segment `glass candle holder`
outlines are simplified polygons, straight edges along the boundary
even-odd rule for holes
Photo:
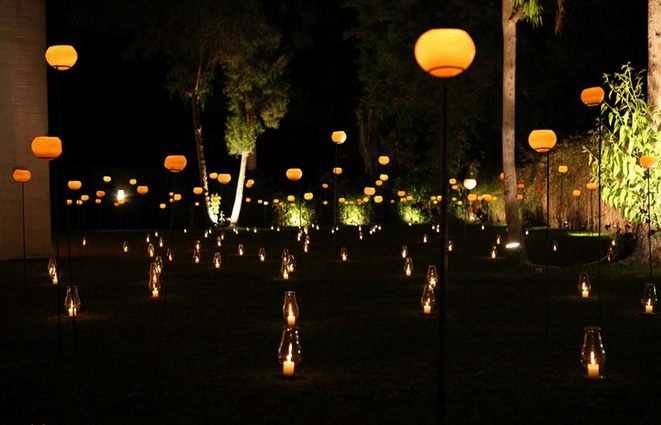
[[[151,238],[150,234],[148,233],[145,238],[145,242],[148,243],[150,242]]]
[[[266,258],[266,253],[264,248],[260,248],[258,254],[258,255],[260,262],[264,262]]]
[[[404,260],[408,255],[408,249],[406,245],[403,245],[401,249],[401,256]]]
[[[162,236],[160,237],[158,237],[158,244],[159,248],[163,248],[164,244],[164,240]]]
[[[216,241],[217,247],[221,247],[222,245],[222,240],[220,236],[219,235],[216,239]]]
[[[429,284],[432,289],[435,287],[439,280],[438,274],[435,265],[430,265],[428,266],[427,277],[426,275],[428,286]]]
[[[153,258],[155,255],[155,249],[153,244],[151,243],[149,243],[147,249],[148,254],[150,258]]]
[[[288,259],[289,255],[289,252],[287,248],[283,248],[283,250],[281,256],[281,260],[285,260]]]
[[[500,245],[502,240],[500,234],[498,234],[496,238],[496,244],[499,245]]]
[[[423,291],[420,302],[423,309],[423,314],[430,314],[432,310],[435,305],[435,298],[434,291],[433,287],[429,284],[424,286]]]
[[[288,269],[289,267],[289,273],[293,273],[295,269],[296,265],[296,261],[294,255],[292,254],[290,254],[287,259]]]
[[[81,244],[84,248],[87,244],[87,240],[86,236],[82,236],[81,240]]]
[[[552,248],[553,252],[557,252],[558,250],[558,244],[557,240],[554,240],[552,243]]]
[[[646,283],[645,286],[643,296],[641,300],[642,305],[643,303],[645,314],[650,314],[650,315],[654,314],[654,309],[657,304],[658,300],[657,296],[656,285],[652,283]]]
[[[245,248],[244,248],[243,244],[238,244],[237,251],[237,252],[239,256],[243,256],[245,252]]]
[[[171,247],[168,247],[166,253],[167,257],[169,262],[172,262],[174,258],[174,253]]]
[[[214,255],[213,260],[213,264],[216,269],[220,268],[222,264],[222,258],[220,252],[215,252]]]
[[[68,310],[69,317],[77,316],[80,310],[81,304],[77,286],[67,286],[67,290],[64,304],[66,309]]]
[[[282,314],[286,322],[287,326],[294,326],[299,316],[299,308],[297,304],[296,296],[294,291],[288,291],[284,293],[284,300],[282,310]]]
[[[148,286],[153,298],[158,298],[159,294],[161,290],[160,275],[156,262],[150,263],[149,279]]]
[[[123,244],[122,249],[124,253],[127,253],[129,250],[129,245],[128,241],[124,241]]]
[[[452,252],[454,248],[454,244],[452,240],[448,240],[448,251],[451,252]]]
[[[281,341],[278,350],[278,360],[282,367],[282,374],[285,376],[290,377],[294,375],[296,368],[296,366],[300,364],[302,358],[301,353],[301,348],[299,336],[299,327],[285,327],[282,332]]]
[[[428,239],[428,235],[426,233],[424,234],[423,235],[423,243],[427,243],[429,238]]]
[[[588,273],[584,272],[579,272],[578,285],[579,294],[580,294],[582,298],[588,298],[591,290],[591,285]]]
[[[496,259],[497,257],[497,245],[495,244],[493,244],[491,248],[490,257],[492,259]]]
[[[201,248],[201,244],[200,240],[196,240],[195,243],[194,248],[198,250]]]
[[[200,250],[196,248],[193,252],[193,260],[195,263],[199,263],[201,258]]]
[[[593,326],[588,326],[584,328],[584,335],[583,344],[581,352],[581,362],[587,373],[586,377],[590,379],[599,379],[603,378],[602,373],[606,361],[606,357],[600,332],[602,328]]]
[[[154,262],[156,266],[156,270],[158,274],[161,274],[163,270],[164,266],[164,263],[161,256],[160,255],[155,257],[155,261]]]
[[[287,259],[283,259],[281,265],[281,273],[283,280],[288,280],[289,278],[289,268],[288,261]]]
[[[53,284],[57,284],[59,280],[58,275],[58,271],[57,264],[55,259],[51,257],[49,260],[47,268],[49,277],[51,280]]]
[[[406,276],[408,277],[412,276],[413,270],[413,261],[411,257],[407,257],[405,260],[404,267],[404,271]]]
[[[346,248],[344,247],[342,247],[340,251],[340,256],[342,261],[347,261],[348,257],[348,253]]]

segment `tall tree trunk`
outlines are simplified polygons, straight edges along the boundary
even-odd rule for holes
[[[197,91],[190,96],[193,122],[198,162],[198,167],[200,182],[202,186],[207,219],[207,223],[218,224],[218,217],[213,213],[209,192],[205,157],[202,136],[202,127],[199,116],[199,107],[197,93]]]
[[[251,152],[245,152],[241,154],[240,171],[237,180],[237,185],[235,198],[233,207],[230,219],[230,225],[234,227],[238,224],[238,221],[241,210],[243,195],[243,191],[245,183],[246,170],[247,166],[248,158]]]
[[[512,16],[512,12],[514,5],[514,0],[503,0],[502,7],[503,53],[503,104],[502,127],[502,155],[504,178],[504,195],[506,218],[508,229],[508,241],[519,242],[524,253],[525,249],[519,213],[518,200],[516,199],[517,185],[515,162],[515,123],[516,51],[517,33],[516,26],[520,16],[520,11]]]

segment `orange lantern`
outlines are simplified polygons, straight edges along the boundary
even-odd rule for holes
[[[231,180],[231,175],[227,173],[221,173],[223,174],[218,174],[217,180],[222,184],[228,184]]]
[[[341,175],[343,171],[341,167],[334,167],[333,170],[333,174],[337,175]]]
[[[594,106],[598,106],[603,100],[605,94],[603,89],[600,87],[593,87],[585,89],[581,92],[581,100],[585,105],[590,107]]]
[[[380,174],[379,179],[385,182],[386,181],[390,178],[389,177],[387,174]]]
[[[287,198],[286,198],[288,202],[294,202],[295,200],[295,196],[293,195],[288,195]]]
[[[212,173],[209,173],[209,178],[213,179],[214,180],[218,178],[218,173],[214,172],[210,172]]]
[[[383,197],[381,195],[377,195],[373,197],[374,201],[374,202],[378,204],[378,203],[382,203],[383,201]]]
[[[338,145],[339,145],[345,142],[347,137],[345,132],[343,131],[336,131],[332,133],[331,137],[332,141]]]
[[[523,200],[524,196],[521,194],[517,194],[517,200]]]
[[[595,182],[590,182],[586,184],[586,189],[590,191],[594,191],[597,190],[598,186],[599,185]]]
[[[111,176],[103,176],[103,181],[107,183],[108,183],[112,180]]]
[[[467,198],[469,202],[472,202],[477,200],[477,195],[475,194],[469,194]]]
[[[195,195],[199,195],[203,193],[203,188],[201,187],[195,187],[193,188],[193,192]]]
[[[577,197],[581,195],[581,191],[579,190],[573,190],[572,195],[575,197]]]
[[[166,204],[164,203],[160,203],[159,206],[160,209],[164,209],[166,208]]]
[[[309,192],[305,193],[303,197],[304,197],[305,200],[309,200],[308,201],[313,199],[313,193]]]
[[[383,185],[383,181],[381,180],[376,180],[375,183],[376,186],[379,187]]]
[[[254,179],[248,179],[245,184],[246,188],[251,188],[254,184],[255,183]]]
[[[534,130],[530,133],[528,141],[531,148],[540,153],[546,153],[550,151],[556,145],[557,137],[553,130],[545,129],[541,130]]]
[[[149,189],[148,186],[138,186],[137,189],[137,193],[141,195],[143,195],[147,194]]]
[[[493,199],[492,195],[488,194],[484,194],[482,198],[485,202],[491,202]]]
[[[564,165],[560,165],[558,168],[559,173],[564,174],[566,174],[568,171],[568,166]]]
[[[383,165],[387,165],[390,161],[390,159],[389,157],[384,155],[385,156],[379,156],[378,159],[379,164]]]
[[[448,78],[456,76],[466,70],[471,64],[475,56],[476,49],[473,41],[469,35],[463,30],[459,29],[441,28],[429,30],[422,34],[416,42],[414,49],[414,55],[419,66],[426,72],[432,76],[439,78]]]
[[[180,172],[186,167],[187,161],[184,155],[170,155],[166,157],[164,164],[165,168],[172,172]]]
[[[29,181],[31,177],[31,173],[27,168],[21,167],[15,167],[12,174],[14,180],[17,182],[24,183]]]
[[[173,197],[174,201],[180,201],[182,199],[182,195],[177,193],[175,193]]]
[[[71,181],[69,181],[67,185],[68,185],[69,189],[74,190],[78,190],[82,187],[82,183],[81,181],[73,180]]]
[[[297,181],[301,179],[303,174],[302,170],[299,168],[291,168],[286,171],[286,177],[291,181]]]
[[[103,198],[105,195],[106,194],[105,191],[96,191],[96,196],[99,198]]]
[[[653,156],[642,156],[639,158],[639,162],[642,167],[646,169],[654,168],[656,167],[659,159]]]
[[[374,195],[375,193],[375,188],[373,187],[365,187],[364,190],[364,194],[370,196]]]
[[[44,160],[52,160],[60,156],[62,152],[62,143],[60,139],[56,137],[39,136],[34,138],[32,142],[31,147],[33,154],[38,158]]]
[[[322,183],[322,188],[324,189],[326,189],[330,186],[326,183]]]
[[[78,55],[75,49],[69,45],[52,45],[46,50],[45,57],[48,64],[57,70],[68,70],[76,63]]]
[[[130,179],[129,180],[129,184],[133,186],[137,184],[137,179],[132,178]]]
[[[405,196],[406,194],[406,192],[405,191],[401,191],[401,190],[397,192],[397,196],[400,197],[400,198]]]
[[[84,203],[85,202],[89,200],[89,195],[83,194],[85,195],[81,195],[81,199]]]

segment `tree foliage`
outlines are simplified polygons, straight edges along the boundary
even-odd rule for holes
[[[645,169],[638,164],[640,156],[647,155],[659,157],[658,143],[660,136],[653,124],[660,117],[658,111],[651,114],[645,99],[644,82],[644,71],[635,72],[629,64],[622,66],[620,72],[604,76],[606,85],[609,90],[607,98],[602,104],[598,124],[600,129],[592,133],[592,145],[586,148],[590,155],[590,163],[595,176],[598,172],[598,140],[602,139],[602,170],[602,198],[613,207],[621,209],[623,216],[632,222],[641,223],[647,219],[647,185]],[[657,183],[661,175],[657,168],[650,169],[651,193],[652,200],[661,199],[661,186]],[[652,202],[652,222],[658,222],[659,212],[656,202]]]

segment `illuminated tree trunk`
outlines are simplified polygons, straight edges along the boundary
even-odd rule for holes
[[[502,7],[503,53],[503,96],[502,137],[502,155],[504,178],[504,195],[506,218],[508,229],[508,240],[520,243],[524,253],[525,250],[518,205],[516,194],[517,188],[516,184],[515,151],[515,119],[516,55],[516,45],[517,39],[516,26],[521,14],[521,9],[516,14],[511,15],[514,5],[512,0],[503,0]]]
[[[243,190],[245,183],[245,178],[248,159],[250,152],[246,152],[241,154],[241,158],[240,169],[239,174],[237,180],[237,186],[235,198],[233,207],[230,219],[230,225],[234,227],[238,224],[239,215],[241,211],[243,195]]]
[[[198,69],[198,73],[194,92],[190,96],[193,122],[198,164],[198,168],[201,186],[203,189],[204,203],[206,211],[207,222],[215,225],[218,224],[218,219],[212,209],[208,186],[206,165],[202,135],[202,127],[199,115],[199,105],[198,101],[199,97],[198,91],[201,72],[201,65]]]
[[[648,94],[648,105],[651,111],[656,111],[661,105],[661,3],[657,0],[648,0],[648,71],[647,80],[648,86],[647,90]],[[658,129],[658,122],[655,123]]]

